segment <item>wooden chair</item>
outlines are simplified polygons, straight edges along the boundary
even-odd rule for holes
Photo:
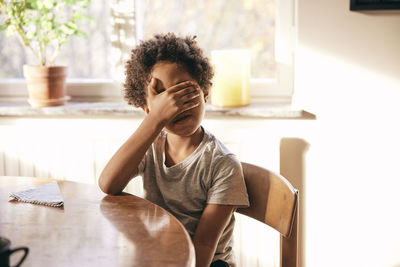
[[[268,225],[276,230],[280,233],[280,263],[282,267],[297,267],[297,254],[298,202],[298,191],[282,176],[274,173],[266,169],[247,163],[242,163],[243,171],[249,197],[250,207],[242,209],[238,209],[237,212],[253,218],[263,223]]]

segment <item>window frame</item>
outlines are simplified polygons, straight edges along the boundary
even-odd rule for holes
[[[277,75],[274,79],[250,78],[251,98],[251,103],[276,103],[291,104],[294,91],[294,62],[295,40],[295,0],[276,0],[275,52]],[[121,76],[116,79],[67,79],[67,91],[72,101],[101,101],[123,101]],[[26,84],[24,78],[18,79],[0,79],[0,101],[19,101],[26,100],[27,94]],[[140,19],[141,15],[135,9],[135,15],[137,19],[135,32],[138,40],[140,40],[141,34],[141,26]],[[118,69],[121,70],[122,61]]]
[[[250,83],[251,87],[251,97],[252,101],[267,103],[278,103],[291,104],[294,91],[294,73],[295,31],[295,0],[280,0],[276,2],[275,43],[275,55],[277,71],[276,79],[251,79]]]

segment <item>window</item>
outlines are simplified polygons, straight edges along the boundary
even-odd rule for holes
[[[140,26],[137,30],[138,39],[147,39],[160,32],[164,33],[173,32],[183,35],[197,36],[198,43],[209,57],[211,51],[215,49],[224,49],[237,48],[250,49],[252,57],[252,73],[254,77],[261,78],[275,78],[276,74],[276,67],[274,57],[275,1],[261,0],[240,0],[226,1],[222,0],[184,1],[141,0],[137,0],[137,12],[142,15],[137,17]]]
[[[230,1],[220,0],[188,1],[136,0],[136,26],[137,40],[146,39],[157,33],[175,32],[184,35],[196,35],[200,45],[210,57],[211,50],[229,48],[243,48],[251,50],[252,74],[251,86],[253,98],[257,98],[264,102],[290,102],[293,89],[293,53],[294,31],[294,5],[293,0],[234,0]]]
[[[293,87],[294,0],[234,0],[230,1],[220,0],[189,1],[137,0],[101,1],[95,0],[91,4],[87,14],[94,19],[82,25],[88,35],[88,39],[78,38],[71,38],[55,63],[60,64],[67,64],[69,68],[69,94],[85,96],[110,94],[118,98],[119,91],[111,79],[122,81],[124,73],[124,63],[129,56],[129,51],[136,42],[150,37],[156,33],[174,32],[183,35],[196,35],[200,45],[208,56],[213,49],[236,48],[245,48],[250,50],[252,55],[252,78],[251,83],[252,97],[266,101],[290,102]],[[5,62],[0,71],[0,95],[10,89],[10,78],[22,78],[21,67],[31,59],[25,55],[24,50],[17,39],[11,39],[0,34],[0,62]],[[14,79],[11,87],[15,88],[19,81]],[[106,90],[111,85],[117,90]]]

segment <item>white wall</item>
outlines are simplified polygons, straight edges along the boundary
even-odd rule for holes
[[[308,133],[307,138],[310,145],[306,159],[305,258],[306,266],[400,266],[400,108],[400,11],[349,12],[349,0],[298,0],[297,24],[298,28],[295,79],[295,103],[303,106],[317,115],[313,130]]]

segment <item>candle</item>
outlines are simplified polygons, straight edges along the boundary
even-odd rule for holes
[[[234,49],[236,50],[215,50],[211,52],[211,57],[215,72],[213,83],[213,87],[211,90],[211,101],[213,105],[220,107],[234,107],[245,106],[250,103],[250,89],[249,85],[250,73],[250,50]]]

